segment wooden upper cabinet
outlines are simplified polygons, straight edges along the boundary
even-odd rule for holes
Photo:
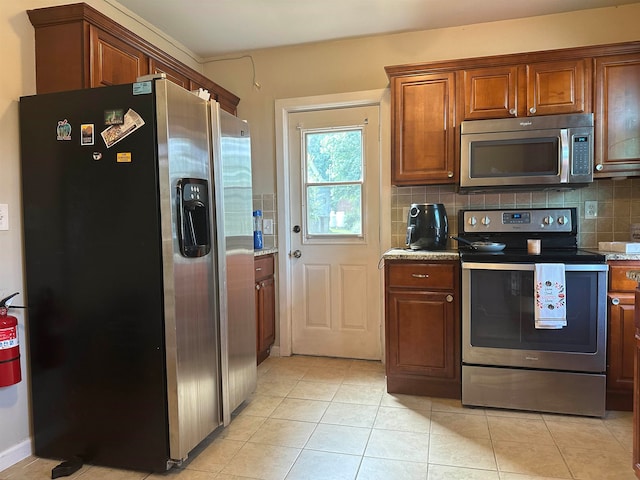
[[[591,111],[591,59],[572,60],[530,64],[526,66],[526,88],[527,94],[526,115],[534,115],[565,114],[572,113],[583,113]]]
[[[113,36],[93,26],[90,26],[90,44],[92,61],[90,62],[91,76],[91,82],[90,87],[108,86],[135,82],[138,77],[149,73],[148,66],[149,61],[147,56],[135,48]]]
[[[393,77],[391,82],[392,98],[392,139],[393,143],[392,158],[392,184],[399,185],[436,184],[455,183],[457,179],[457,163],[455,157],[455,84],[454,73]]]
[[[150,57],[149,62],[149,73],[156,74],[160,73],[164,73],[167,79],[175,83],[188,90],[195,90],[199,87],[192,89],[191,86],[191,80],[186,76],[176,70],[156,59]]]
[[[591,109],[591,70],[589,61],[583,59],[575,60],[558,61],[520,65],[506,65],[481,68],[465,69],[460,72],[463,103],[461,110],[463,120],[517,117],[540,115],[575,113],[583,113]]]
[[[237,114],[238,97],[156,47],[86,4],[78,3],[31,10],[26,11],[35,30],[36,78],[37,94],[136,82],[137,77],[151,73],[165,73],[168,79],[190,90],[201,88],[207,89],[214,100],[218,101],[223,109],[233,114]]]
[[[595,59],[596,84],[595,118],[597,142],[595,148],[596,177],[640,176],[640,51],[633,54],[606,56]]]
[[[467,69],[460,72],[462,86],[464,93],[460,96],[465,99],[461,102],[464,112],[462,117],[466,120],[494,118],[502,118],[517,115],[517,67],[511,66],[486,68]]]

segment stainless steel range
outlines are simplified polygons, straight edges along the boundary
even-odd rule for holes
[[[606,368],[606,309],[607,267],[604,256],[577,248],[577,217],[575,208],[464,210],[459,212],[458,229],[460,238],[473,242],[486,241],[506,244],[504,250],[497,252],[483,252],[472,246],[459,245],[462,269],[462,403],[466,405],[504,408],[596,416],[603,416],[605,412]],[[540,285],[552,282],[540,282],[542,272],[559,265],[561,274],[560,280],[555,282],[562,302],[562,321],[549,328],[538,322],[536,297],[540,298]],[[528,254],[527,243],[528,239],[540,239],[540,254]]]

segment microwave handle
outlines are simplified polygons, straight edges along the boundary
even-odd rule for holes
[[[569,129],[560,129],[560,183],[563,184],[569,183],[570,171],[570,154]]]

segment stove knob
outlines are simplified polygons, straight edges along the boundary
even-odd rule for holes
[[[484,216],[481,221],[483,225],[488,226],[490,224],[491,220],[488,216]]]
[[[558,224],[563,225],[567,224],[569,221],[567,217],[565,216],[559,216],[557,220]]]
[[[553,217],[549,216],[545,216],[547,217],[544,217],[543,222],[545,225],[552,225],[554,221]]]
[[[477,220],[475,216],[470,216],[468,220],[468,224],[471,226],[475,226],[477,224]]]

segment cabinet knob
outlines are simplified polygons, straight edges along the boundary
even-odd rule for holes
[[[447,175],[448,177],[449,178],[453,178],[454,174],[452,171],[448,171]]]
[[[595,166],[595,170],[598,171],[598,172],[603,170],[603,166],[602,164],[598,164]]]
[[[515,108],[512,108],[509,110],[509,114],[514,115],[516,115],[516,110]]]
[[[536,109],[535,107],[531,107],[529,110],[531,114],[535,114],[537,110]]]
[[[446,297],[446,301],[449,303],[453,302],[453,298],[454,299],[452,295],[447,295]]]
[[[611,301],[612,305],[619,305],[620,301],[619,298],[615,297],[616,298],[612,298]]]
[[[261,286],[260,284],[256,284],[255,287],[256,290],[260,290]]]

